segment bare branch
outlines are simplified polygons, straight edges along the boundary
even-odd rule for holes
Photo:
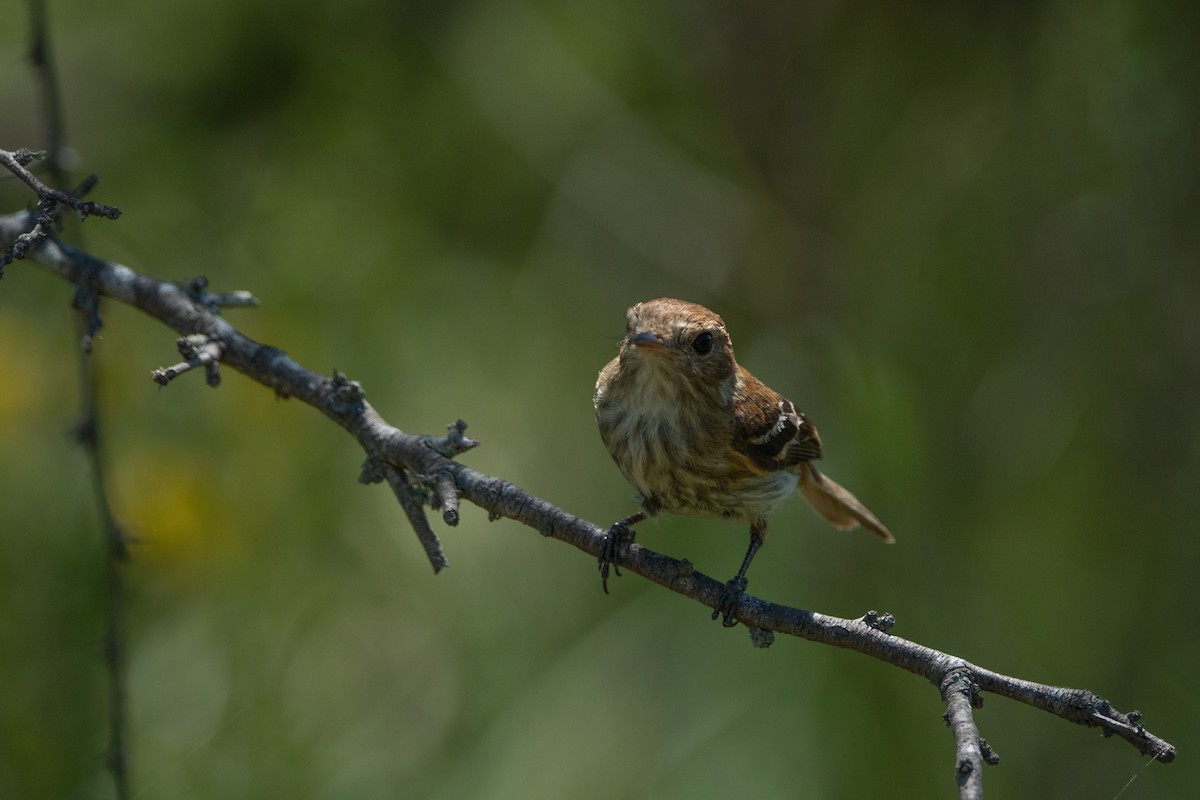
[[[386,423],[366,400],[359,386],[339,375],[329,379],[308,370],[277,349],[247,338],[176,284],[157,281],[118,264],[101,260],[50,238],[30,254],[49,271],[144,311],[184,335],[201,334],[220,345],[220,361],[286,397],[294,397],[314,407],[348,431],[361,445],[369,458],[362,481],[387,479],[437,570],[441,549],[421,507],[435,498],[446,519],[460,497],[484,509],[491,519],[510,518],[596,557],[607,530],[577,517],[497,477],[482,474],[452,459],[477,444],[464,436],[465,423],[455,423],[445,437],[411,435]],[[1078,724],[1100,728],[1165,763],[1175,759],[1175,747],[1142,727],[1138,712],[1120,713],[1104,699],[1088,691],[1035,683],[987,670],[957,657],[901,638],[888,632],[895,622],[891,615],[871,612],[858,619],[846,619],[780,605],[745,594],[733,608],[733,616],[748,627],[759,646],[770,644],[772,631],[856,651],[921,676],[942,692],[961,758],[970,765],[969,786],[994,754],[979,737],[970,713],[979,692],[988,692],[1018,700]],[[724,584],[695,570],[689,561],[674,559],[630,542],[622,554],[621,567],[711,608],[718,602]],[[0,216],[0,241],[9,241],[21,233],[26,215]]]

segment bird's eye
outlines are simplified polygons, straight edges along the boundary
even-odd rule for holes
[[[713,343],[713,335],[709,332],[703,332],[696,337],[692,344],[693,349],[700,355],[704,355],[711,351]]]

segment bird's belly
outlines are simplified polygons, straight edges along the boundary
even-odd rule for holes
[[[693,465],[689,468],[670,470],[632,470],[631,481],[641,494],[644,507],[651,512],[662,510],[689,516],[748,519],[770,515],[796,491],[799,476],[790,471],[756,474],[737,469],[706,469],[701,465]]]
[[[716,477],[711,481],[690,485],[666,487],[660,498],[664,509],[691,516],[749,519],[770,515],[796,491],[799,478],[793,472],[785,471],[765,475]]]
[[[655,414],[625,415],[602,413],[599,420],[602,437],[621,471],[638,492],[644,509],[651,514],[661,510],[689,516],[738,518],[745,519],[768,515],[791,496],[798,484],[798,475],[789,470],[765,473],[754,472],[729,455],[728,433],[714,424],[686,425],[672,406]]]

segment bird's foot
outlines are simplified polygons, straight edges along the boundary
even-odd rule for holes
[[[613,524],[604,537],[598,555],[598,565],[604,592],[608,594],[607,582],[610,568],[616,576],[620,577],[619,565],[621,548],[628,543],[635,541],[636,533],[625,519]]]
[[[748,580],[744,577],[739,576],[728,581],[724,586],[712,614],[712,619],[716,620],[719,616],[723,616],[722,623],[725,627],[731,627],[737,625],[737,620],[732,617],[738,602],[742,597],[748,585]]]

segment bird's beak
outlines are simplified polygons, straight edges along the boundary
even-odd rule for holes
[[[670,347],[659,333],[651,331],[644,331],[633,335],[630,339],[630,343],[639,349],[657,353],[665,353]]]

